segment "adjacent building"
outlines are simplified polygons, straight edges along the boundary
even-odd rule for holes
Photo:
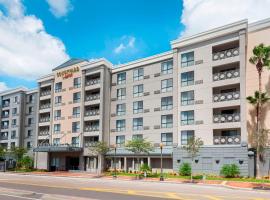
[[[188,139],[194,136],[199,137],[204,141],[204,145],[192,164],[195,171],[199,173],[218,174],[223,164],[236,163],[239,167],[243,176],[254,176],[254,152],[250,151],[251,143],[249,135],[255,130],[255,120],[254,108],[246,102],[246,97],[253,94],[258,85],[256,69],[248,61],[254,46],[263,43],[270,46],[270,20],[266,19],[255,23],[250,24],[244,20],[171,42],[171,51],[115,66],[105,59],[90,61],[79,59],[72,59],[53,69],[52,73],[38,79],[38,90],[35,97],[36,103],[33,108],[36,112],[36,121],[31,122],[26,118],[20,122],[24,125],[24,136],[33,131],[35,141],[25,138],[21,145],[35,144],[35,161],[36,167],[50,170],[81,170],[93,172],[102,168],[111,168],[115,166],[112,158],[116,157],[116,166],[119,170],[130,171],[136,170],[141,163],[148,163],[155,172],[160,170],[160,143],[163,143],[163,166],[166,171],[178,171],[180,165],[184,162],[191,162],[190,156],[180,147],[187,144]],[[135,155],[125,148],[125,143],[134,138],[144,138],[154,144],[155,149],[148,154]],[[116,152],[107,152],[105,163],[87,148],[96,141],[103,141],[116,148]],[[6,92],[2,98],[2,116],[9,116],[5,109],[15,94]],[[13,119],[1,118],[1,135],[5,135]],[[263,72],[263,78],[264,90],[269,92],[269,72]],[[269,128],[269,104],[264,111],[265,128]],[[27,103],[21,106],[25,113],[31,113]],[[267,162],[262,168],[265,173],[269,170]],[[10,146],[15,144],[11,140],[4,145]],[[29,96],[31,91],[21,93]],[[134,157],[140,157],[139,164]],[[270,157],[267,151],[266,158]],[[27,127],[30,123],[35,125]]]

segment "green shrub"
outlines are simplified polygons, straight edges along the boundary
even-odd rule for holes
[[[225,164],[227,165],[223,165],[221,170],[220,173],[223,176],[227,178],[233,178],[239,176],[240,172],[239,167],[235,164]]]
[[[179,173],[180,175],[185,176],[190,176],[191,174],[191,165],[188,163],[184,163],[180,166]]]
[[[197,180],[202,180],[203,179],[203,175],[195,175],[191,177],[194,179]]]
[[[24,156],[21,160],[20,163],[22,167],[22,168],[27,169],[31,169],[33,166],[33,159],[32,158],[28,156]]]
[[[143,172],[151,172],[151,169],[148,164],[145,163],[140,166],[140,171]]]

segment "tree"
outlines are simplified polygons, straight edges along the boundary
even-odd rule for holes
[[[13,155],[16,160],[16,168],[20,167],[21,165],[21,161],[23,157],[27,152],[28,151],[24,148],[19,147],[16,147],[12,148],[10,152],[11,154],[12,155]]]
[[[4,159],[6,154],[6,153],[5,149],[1,146],[0,147],[0,158]]]
[[[33,159],[29,156],[24,156],[21,160],[22,169],[23,168],[27,170],[31,169],[33,166]]]
[[[183,149],[187,151],[191,158],[192,164],[195,157],[196,157],[201,147],[202,145],[203,147],[203,140],[202,142],[201,138],[196,138],[195,136],[190,138],[189,137],[187,144],[188,145],[183,146]],[[191,182],[192,180],[192,169],[191,171]]]
[[[127,150],[133,152],[137,157],[137,159],[138,165],[140,160],[138,155],[143,154],[147,154],[154,149],[152,144],[144,139],[136,138],[137,139],[133,139],[127,142],[126,146]]]
[[[99,164],[98,174],[102,174],[101,173],[103,170],[104,157],[106,153],[110,151],[110,149],[108,145],[107,144],[107,143],[100,141],[92,143],[92,145],[90,145],[89,149],[93,154],[98,156],[98,166]]]
[[[254,65],[255,65],[258,73],[259,82],[258,80],[259,87],[258,85],[259,89],[258,92],[260,93],[256,96],[258,97],[257,102],[257,128],[257,135],[259,138],[262,133],[263,133],[262,129],[261,121],[262,101],[263,94],[262,91],[262,79],[261,77],[263,70],[265,67],[269,69],[270,67],[270,46],[264,46],[264,44],[258,44],[260,45],[254,47],[253,50],[253,55],[250,57],[249,62]],[[258,154],[260,146],[257,141],[256,147],[257,153],[256,161],[257,159],[256,172],[256,176],[260,178],[260,174],[258,161],[260,161],[259,157],[261,157]]]

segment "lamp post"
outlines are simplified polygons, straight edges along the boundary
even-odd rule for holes
[[[113,178],[117,178],[116,173],[116,145],[113,145],[114,151],[114,173]]]
[[[160,143],[161,156],[160,159],[160,172],[161,170],[160,177],[160,181],[164,181],[163,172],[163,154],[162,149],[163,151],[163,143]]]

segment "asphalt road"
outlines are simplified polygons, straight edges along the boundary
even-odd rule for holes
[[[189,184],[166,183],[154,182],[132,181],[99,179],[56,177],[46,176],[24,175],[0,173],[0,200],[21,200],[25,199],[34,200],[40,199],[45,200],[84,200],[88,199],[113,200],[150,200],[169,199],[192,200],[270,200],[270,191],[260,191],[237,189],[231,189],[218,186],[212,186]]]

